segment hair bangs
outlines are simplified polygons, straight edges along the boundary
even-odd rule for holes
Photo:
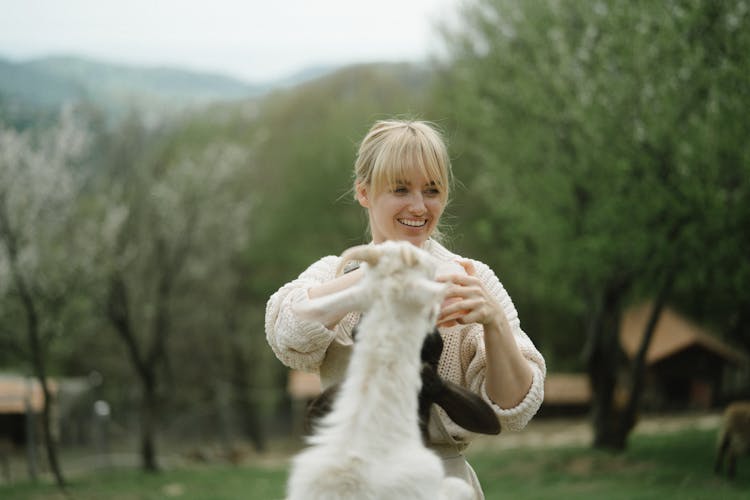
[[[441,196],[447,199],[450,181],[449,176],[450,170],[446,151],[442,143],[413,128],[406,128],[399,134],[393,134],[387,144],[382,144],[379,153],[373,162],[370,183],[371,187],[375,193],[381,193],[393,189],[413,174],[415,170],[431,182],[440,190]]]

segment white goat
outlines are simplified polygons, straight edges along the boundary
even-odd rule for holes
[[[722,424],[719,436],[719,443],[714,467],[716,474],[720,473],[725,459],[727,462],[727,473],[728,477],[733,478],[736,473],[736,463],[739,456],[750,453],[750,401],[740,401],[729,404],[724,412]]]
[[[421,384],[421,350],[425,336],[434,326],[445,286],[434,281],[436,263],[429,254],[406,242],[386,242],[381,244],[356,247],[344,253],[341,266],[354,259],[366,263],[364,276],[358,283],[343,291],[305,302],[295,310],[298,315],[325,323],[347,311],[363,312],[347,373],[330,413],[323,417],[309,441],[310,446],[294,457],[288,485],[288,500],[395,499],[473,499],[473,489],[463,480],[445,477],[441,459],[422,444],[418,420],[418,394]]]

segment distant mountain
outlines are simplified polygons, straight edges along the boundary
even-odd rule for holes
[[[269,86],[273,88],[286,88],[295,86],[327,75],[333,73],[341,68],[341,66],[327,65],[314,65],[302,69],[287,76],[269,82]]]
[[[62,101],[84,97],[86,92],[84,86],[71,79],[51,74],[42,69],[29,64],[19,64],[0,59],[0,94],[7,99],[14,98],[24,102],[35,103],[44,106],[56,105]]]
[[[257,97],[275,88],[292,86],[333,71],[333,67],[314,67],[276,81],[255,84],[219,74],[199,72],[167,67],[145,67],[120,65],[72,56],[60,57],[50,57],[20,62],[14,62],[0,58],[0,118],[41,112],[45,110],[56,109],[64,102],[86,100],[111,113],[118,115],[133,107],[154,112],[165,112],[176,111],[213,102]]]
[[[257,95],[267,90],[266,86],[249,84],[233,78],[211,73],[205,73],[165,67],[145,67],[117,65],[73,57],[52,57],[29,61],[24,64],[28,67],[52,76],[64,78],[83,83],[93,94],[132,95],[149,95],[160,96],[165,99],[195,101],[227,99]]]

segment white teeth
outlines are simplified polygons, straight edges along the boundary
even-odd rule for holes
[[[425,225],[426,225],[427,221],[425,220],[417,220],[399,219],[399,222],[405,225],[412,227],[421,227]]]

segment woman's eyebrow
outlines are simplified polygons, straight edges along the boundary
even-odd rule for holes
[[[401,179],[396,179],[393,184],[400,185],[411,186],[412,183],[409,181]],[[428,186],[430,187],[437,186],[437,182],[435,180],[424,183],[424,186]]]

